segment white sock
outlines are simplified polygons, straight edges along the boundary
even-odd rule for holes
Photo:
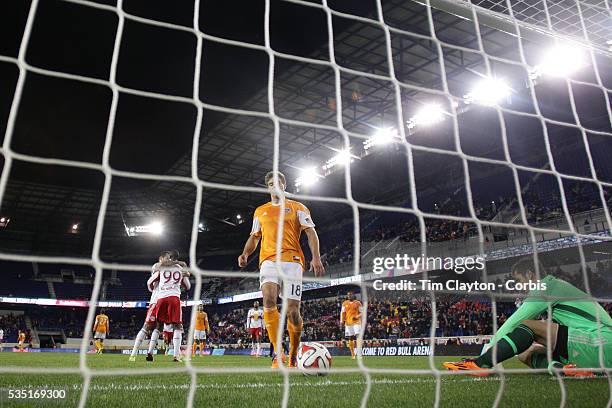
[[[135,341],[131,355],[134,356],[137,354],[137,351],[139,347],[143,341],[146,336],[146,333],[142,328],[137,335]]]
[[[256,355],[259,355],[260,353],[260,343],[257,343],[257,350]]]
[[[158,341],[159,335],[160,333],[158,329],[154,329],[151,336],[148,348],[148,353],[151,354],[153,350],[156,346]]]
[[[180,348],[182,337],[181,330],[179,330],[175,329],[174,332],[173,337],[174,353],[174,357],[177,358],[180,356]]]

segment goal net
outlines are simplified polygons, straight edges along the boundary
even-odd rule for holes
[[[100,303],[127,300],[110,296],[119,272],[149,272],[151,263],[126,261],[132,253],[151,255],[168,246],[185,248],[193,282],[186,345],[193,343],[197,305],[204,299],[251,299],[248,294],[259,291],[256,261],[241,269],[206,258],[210,253],[238,255],[250,231],[253,211],[270,194],[262,179],[269,169],[287,174],[287,197],[308,204],[321,239],[321,254],[328,273],[323,278],[304,272],[305,311],[313,302],[307,293],[324,288],[357,291],[364,308],[355,365],[331,368],[331,373],[361,375],[359,405],[374,405],[377,382],[380,375],[431,380],[431,404],[440,406],[445,381],[457,373],[443,369],[436,350],[452,338],[465,337],[480,349],[520,304],[523,296],[507,284],[514,264],[527,258],[538,281],[551,274],[587,293],[586,303],[600,302],[610,313],[610,285],[612,109],[611,9],[608,0],[476,0],[376,1],[364,6],[342,1],[267,0],[231,9],[195,0],[191,9],[147,11],[127,2],[68,0],[45,2],[34,0],[22,9],[18,40],[0,56],[11,92],[8,97],[0,182],[1,259],[8,262],[53,263],[93,268],[77,368],[0,366],[3,376],[29,373],[82,376],[78,406],[91,405],[98,378],[129,378],[177,373],[187,378],[185,405],[189,408],[204,401],[197,396],[208,377],[269,373],[269,368],[197,364],[190,360],[180,367],[112,368],[93,364],[89,355],[92,328]],[[43,216],[33,236],[14,232],[29,195],[38,203],[64,191],[52,181],[61,178],[71,191],[51,205],[71,225],[54,236]],[[429,346],[427,367],[415,368],[370,365],[367,354],[387,345]],[[100,33],[71,45],[70,33],[52,25],[53,18],[82,17],[77,36],[87,32],[87,21]],[[495,407],[503,400],[508,376],[551,370],[496,366]],[[174,239],[148,238],[163,227],[137,221],[166,213]],[[285,408],[296,389],[289,368],[281,367],[280,403]],[[591,371],[610,380],[602,334],[599,343],[601,365]],[[553,338],[552,307],[563,299],[547,298],[547,339]],[[563,407],[567,397],[566,380],[554,369]],[[47,119],[54,104],[66,103],[65,117]],[[305,336],[316,340],[317,322],[306,321]],[[52,46],[64,41],[69,52],[59,59]],[[93,215],[86,231],[77,220],[86,212]],[[282,327],[288,318],[286,295],[280,306]],[[379,315],[389,304],[396,306],[395,315]],[[545,354],[550,361],[555,351],[550,342]],[[280,194],[279,178],[275,174],[274,190]],[[278,228],[277,253],[284,231]],[[483,267],[466,267],[480,258]],[[420,257],[423,264],[407,263]],[[172,120],[160,119],[171,111]]]

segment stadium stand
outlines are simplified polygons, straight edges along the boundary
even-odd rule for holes
[[[425,295],[400,298],[399,294],[393,298],[375,297],[368,301],[367,339],[396,340],[400,338],[426,338],[430,335],[431,313],[431,300]],[[490,300],[486,298],[453,296],[437,297],[438,321],[435,333],[437,337],[489,335],[493,333],[491,306]],[[343,295],[330,296],[330,294],[349,289],[330,289],[313,291],[304,302],[304,338],[309,341],[320,340],[342,340],[343,333],[338,323]],[[250,301],[239,304],[206,306],[211,325],[210,342],[216,344],[235,344],[246,347],[249,343],[248,331],[243,330]],[[32,307],[23,309],[31,319],[33,327],[38,330],[62,330],[66,337],[81,337],[87,310],[83,308],[43,307]],[[109,338],[130,339],[137,333],[143,322],[145,309],[105,309],[111,321],[111,333]],[[603,272],[611,267],[610,262],[597,262],[595,271],[589,271],[593,277],[592,284],[603,292],[608,291],[612,284]],[[557,267],[551,273],[579,287],[583,285],[576,270],[570,272]],[[498,323],[500,326],[516,308],[514,302],[497,303]],[[8,322],[9,327],[17,328],[24,325],[23,317],[12,317]],[[190,310],[186,307],[184,318],[187,323],[190,317]],[[607,304],[606,309],[612,312],[612,304]]]

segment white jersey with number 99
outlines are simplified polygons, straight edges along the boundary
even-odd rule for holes
[[[157,298],[159,299],[173,296],[180,297],[181,291],[181,287],[185,287],[188,290],[191,286],[188,278],[183,276],[183,269],[178,265],[171,265],[169,266],[161,266],[151,277],[147,283],[150,289],[157,288]]]

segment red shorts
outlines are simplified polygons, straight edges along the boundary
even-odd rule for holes
[[[170,296],[168,297],[158,299],[156,305],[150,313],[151,317],[151,321],[155,322],[156,321],[169,324],[182,324],[182,311],[180,299],[175,296]]]
[[[249,332],[251,336],[253,339],[257,339],[261,337],[262,332],[262,328],[260,327],[258,328],[249,328]]]

